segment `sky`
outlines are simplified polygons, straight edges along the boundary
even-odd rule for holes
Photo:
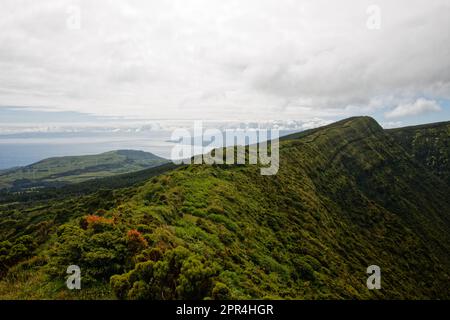
[[[407,0],[385,1],[345,0],[341,1],[259,0],[97,0],[2,0],[0,6],[0,126],[13,123],[78,122],[102,122],[113,119],[224,119],[244,121],[295,120],[319,124],[356,115],[372,115],[385,127],[450,120],[450,0]]]

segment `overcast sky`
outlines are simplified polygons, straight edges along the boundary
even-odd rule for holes
[[[400,123],[409,119],[422,120],[450,120],[450,0],[363,1],[227,0],[181,0],[175,1],[123,0],[73,1],[59,0],[0,0],[0,108],[15,106],[44,110],[74,111],[104,116],[186,119],[294,119],[298,120],[314,118],[335,119],[368,113],[387,123]]]

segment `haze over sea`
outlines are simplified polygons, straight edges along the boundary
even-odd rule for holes
[[[141,132],[132,131],[128,132],[68,132],[48,133],[44,132],[22,133],[4,135],[0,135],[0,170],[6,169],[19,166],[25,166],[50,157],[71,156],[94,154],[115,150],[128,149],[146,151],[167,159],[171,159],[171,155],[175,142],[171,141],[172,131],[166,130],[153,130],[155,131]],[[298,129],[281,129],[279,135],[285,135],[302,130]],[[211,144],[204,142],[204,147]]]
[[[18,166],[24,166],[50,157],[95,154],[113,150],[126,149],[140,150],[150,152],[165,158],[170,158],[170,154],[173,143],[167,141],[170,137],[170,132],[162,131],[156,131],[149,134],[103,133],[99,133],[94,136],[90,133],[70,133],[46,134],[40,133],[0,136],[0,170]]]

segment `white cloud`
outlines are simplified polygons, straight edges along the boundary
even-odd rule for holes
[[[402,121],[387,121],[389,122],[385,122],[381,123],[381,126],[386,129],[396,128],[404,126]]]
[[[329,1],[287,0],[169,0],[165,1],[137,0],[90,1],[86,0],[3,0],[0,16],[0,105],[33,106],[117,116],[134,116],[155,118],[308,119],[319,117],[350,115],[363,111],[367,113],[422,96],[435,100],[450,99],[450,2],[446,0],[377,0],[382,14],[380,30],[367,30],[367,8],[374,1],[362,0]],[[78,31],[67,28],[68,8],[78,4],[81,9],[81,27]]]
[[[437,102],[433,100],[427,100],[423,98],[419,98],[413,103],[401,104],[396,107],[390,111],[385,113],[385,117],[389,119],[394,118],[399,118],[408,116],[412,116],[426,113],[431,112],[436,112],[442,110]]]

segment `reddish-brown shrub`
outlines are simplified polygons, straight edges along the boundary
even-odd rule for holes
[[[112,225],[113,223],[113,219],[110,219],[95,215],[88,215],[84,217],[83,217],[81,221],[80,222],[80,227],[86,230],[90,227],[97,229],[102,226],[107,225]]]
[[[127,232],[127,241],[129,249],[131,252],[135,253],[139,252],[144,249],[148,246],[147,242],[139,231],[135,229],[132,229]]]

